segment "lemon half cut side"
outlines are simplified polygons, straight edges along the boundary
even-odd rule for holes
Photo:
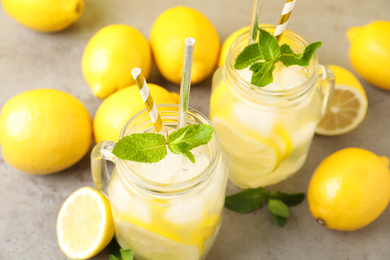
[[[343,134],[351,131],[361,124],[361,123],[365,117],[368,105],[366,94],[364,89],[354,75],[346,69],[336,66],[329,66],[335,74],[336,82],[334,92],[327,111],[324,116],[317,125],[316,132],[318,134],[331,136]]]
[[[89,187],[84,187],[77,190],[66,199],[59,212],[57,222],[57,235],[59,247],[70,259],[86,259],[92,257],[105,248],[112,239],[114,235],[114,225],[109,200],[95,190]]]

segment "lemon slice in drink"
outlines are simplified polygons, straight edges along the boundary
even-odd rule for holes
[[[89,187],[85,187],[79,189],[69,196],[62,206],[58,215],[57,224],[57,234],[59,247],[70,259],[86,259],[95,255],[105,248],[112,239],[114,234],[114,225],[109,202],[105,197],[95,190]]]
[[[222,146],[224,150],[229,156],[231,163],[236,166],[236,170],[244,174],[254,174],[258,176],[264,175],[272,172],[277,167],[280,162],[280,154],[276,145],[269,141],[270,140],[261,136],[249,128],[243,128],[239,130],[233,129],[231,125],[222,118],[216,116],[211,120],[220,137]]]
[[[357,127],[363,120],[366,114],[368,103],[364,88],[361,85],[357,79],[352,73],[345,69],[337,66],[329,66],[335,74],[336,83],[332,98],[329,105],[328,110],[317,126],[316,131],[317,134],[326,135],[340,135],[351,131]]]

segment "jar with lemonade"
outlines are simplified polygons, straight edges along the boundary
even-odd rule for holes
[[[273,82],[263,88],[251,84],[252,71],[248,69],[236,70],[234,66],[237,57],[248,44],[249,32],[247,31],[240,35],[232,44],[227,54],[225,64],[216,71],[213,78],[210,105],[210,118],[220,137],[222,149],[227,156],[229,168],[229,179],[236,185],[242,188],[251,188],[275,184],[285,179],[298,171],[304,163],[310,147],[317,123],[321,118],[325,111],[334,87],[334,77],[332,72],[327,66],[319,65],[317,56],[314,54],[308,66],[303,67],[296,65],[286,67],[280,62],[276,63],[273,73]],[[295,53],[302,53],[308,44],[306,40],[294,32],[286,30],[283,35],[280,44],[287,43]],[[265,26],[263,29],[271,33],[275,31],[275,26]]]
[[[227,169],[221,154],[218,134],[214,131],[212,138],[207,145],[203,145],[191,150],[195,159],[195,164],[181,154],[174,154],[168,150],[167,157],[156,163],[140,163],[118,159],[112,153],[115,143],[111,141],[104,141],[96,145],[91,153],[92,163],[92,173],[95,184],[100,191],[106,194],[110,200],[115,226],[115,237],[122,248],[133,248],[136,259],[161,260],[187,259],[192,260],[204,259],[214,242],[219,230],[224,203],[227,178]],[[155,132],[152,121],[146,110],[133,117],[122,130],[121,137],[134,133]],[[166,130],[170,133],[177,128],[177,105],[159,105],[159,112]],[[207,118],[193,109],[189,109],[187,116],[187,124],[211,124]],[[106,160],[114,162],[115,167],[111,175],[107,173]]]

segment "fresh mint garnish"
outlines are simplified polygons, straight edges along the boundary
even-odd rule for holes
[[[122,249],[117,242],[115,238],[113,238],[107,247],[110,255],[109,256],[109,260],[133,260],[134,258],[132,249]]]
[[[124,137],[119,140],[115,145],[112,153],[120,159],[127,160],[135,161],[145,163],[152,163],[157,162],[164,158],[167,154],[166,145],[166,141],[164,135],[160,134],[150,133],[136,133]]]
[[[303,193],[296,193],[290,194],[277,191],[278,192],[270,192],[266,191],[262,186],[258,188],[253,188],[245,189],[237,193],[230,196],[226,196],[225,203],[225,207],[231,210],[242,213],[248,213],[258,209],[262,207],[266,202],[267,204],[272,216],[276,221],[279,226],[283,227],[286,223],[286,221],[289,216],[289,211],[288,207],[297,205],[303,201],[305,194]]]
[[[134,259],[133,250],[131,249],[120,249],[120,256],[118,257],[114,255],[109,255],[109,260],[132,260]]]
[[[259,41],[249,45],[239,54],[235,62],[234,67],[235,69],[240,70],[248,67],[253,72],[251,80],[251,83],[259,87],[263,87],[273,82],[273,77],[272,73],[275,68],[275,64],[280,61],[287,67],[292,65],[307,66],[309,65],[310,61],[316,50],[322,46],[322,42],[316,42],[308,45],[301,54],[295,54],[289,45],[285,44],[280,46],[276,38],[268,32],[262,29],[259,29]]]
[[[167,140],[165,138],[162,134],[154,133],[137,133],[126,136],[120,139],[115,145],[112,152],[117,158],[124,160],[128,160],[145,163],[153,163],[162,160],[167,154],[167,146],[171,152],[175,154],[182,154],[186,157],[193,163],[195,163],[194,155],[191,152],[192,149],[206,144],[211,140],[214,130],[215,129],[208,125],[193,124],[179,129],[170,134]]]
[[[195,161],[193,154],[190,152],[192,149],[204,144],[206,144],[211,140],[214,129],[211,126],[207,125],[194,124],[186,127],[181,128],[170,134],[167,141],[168,147],[172,153],[179,154],[181,153],[189,159],[194,163]]]

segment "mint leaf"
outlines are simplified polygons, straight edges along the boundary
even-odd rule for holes
[[[272,73],[275,67],[275,63],[271,61],[272,62],[265,62],[259,67],[258,71],[257,71],[252,74],[251,83],[251,84],[255,85],[259,87],[263,87],[273,82],[273,77]]]
[[[305,194],[301,193],[297,193],[291,194],[285,193],[278,191],[274,192],[270,192],[266,191],[263,187],[253,188],[245,189],[235,194],[225,197],[225,207],[236,212],[247,213],[255,210],[261,208],[264,203],[268,203],[268,207],[270,211],[272,216],[276,221],[279,226],[283,227],[286,223],[287,219],[289,216],[289,211],[288,206],[293,206],[303,201]]]
[[[121,249],[115,238],[115,236],[110,242],[107,247],[108,251],[110,255],[110,257],[112,256],[118,258],[120,257],[120,249]],[[115,259],[114,257],[113,259]]]
[[[270,194],[269,195],[270,198],[282,201],[283,203],[290,207],[290,206],[294,206],[300,203],[304,200],[305,196],[305,194],[303,193],[297,193],[289,194],[278,191]]]
[[[243,69],[247,67],[251,64],[257,61],[262,59],[262,56],[258,47],[258,43],[254,43],[245,47],[243,51],[237,56],[234,66],[234,68],[238,70]]]
[[[133,254],[133,250],[131,249],[120,249],[121,256],[122,260],[133,260],[134,256]]]
[[[264,62],[255,62],[257,63],[253,63],[249,68],[249,70],[253,72],[257,72],[264,66]]]
[[[137,133],[126,136],[122,138],[116,143],[112,152],[118,159],[128,160],[145,163],[152,163],[157,162],[164,158],[167,154],[166,145],[166,141],[164,135],[160,134],[152,133]]]
[[[128,160],[145,163],[153,163],[162,160],[167,154],[167,145],[171,152],[177,154],[182,154],[194,163],[195,163],[195,157],[190,151],[198,146],[207,144],[211,140],[214,130],[211,126],[207,125],[194,124],[177,130],[169,134],[168,141],[162,134],[154,133],[137,133],[126,136],[120,139],[115,145],[112,152],[117,158],[124,160]]]
[[[206,144],[211,140],[214,129],[211,126],[207,125],[194,124],[179,129],[169,135],[167,142],[168,146],[172,153],[179,154],[181,153],[189,159],[194,163],[195,161],[193,154],[190,151],[194,148],[198,147],[198,146]]]
[[[280,61],[287,67],[292,65],[307,66],[308,66],[312,57],[316,51],[316,50],[322,46],[322,42],[314,42],[316,43],[309,44],[301,54],[296,54],[292,51],[291,47],[284,43],[281,47],[281,54],[279,58]]]
[[[133,250],[131,249],[120,249],[120,257],[118,257],[114,255],[109,255],[109,260],[132,260],[134,259]]]
[[[259,42],[247,46],[237,57],[234,66],[235,69],[240,70],[248,67],[253,72],[251,80],[251,84],[255,85],[259,87],[263,87],[273,82],[273,77],[272,73],[275,68],[275,63],[281,61],[286,66],[296,65],[305,66],[309,65],[311,59],[317,49],[322,46],[322,42],[316,42],[308,45],[301,54],[295,54],[289,45],[284,44],[280,47],[276,38],[268,32],[260,28],[259,33]]]
[[[260,29],[258,45],[258,47],[263,58],[267,61],[276,61],[280,54],[280,48],[279,44],[277,40],[273,35],[266,31],[262,29]]]
[[[225,207],[231,210],[242,213],[247,213],[257,209],[261,208],[264,203],[266,198],[264,195],[265,190],[261,187],[257,188],[251,189],[246,189],[239,192],[235,194],[230,196],[226,196],[225,201]]]
[[[271,213],[272,216],[280,227],[284,227],[287,221],[287,218],[285,217],[279,216]]]
[[[269,199],[268,204],[269,209],[272,214],[283,217],[287,218],[289,215],[289,211],[287,205],[282,202],[282,201],[274,199]]]

